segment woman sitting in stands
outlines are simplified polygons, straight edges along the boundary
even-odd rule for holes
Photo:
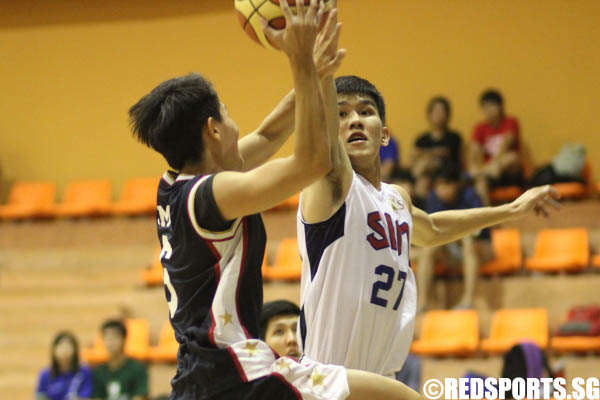
[[[80,365],[79,358],[78,343],[74,335],[68,332],[60,332],[55,337],[52,343],[51,350],[51,366],[42,370],[39,376],[38,383],[35,396],[36,400],[69,400],[86,399],[91,398],[92,392],[92,376],[90,368]]]

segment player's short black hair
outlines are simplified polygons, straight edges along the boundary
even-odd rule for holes
[[[129,109],[130,122],[134,136],[142,143],[151,147],[164,156],[170,166],[179,171],[189,162],[196,162],[201,160],[203,150],[202,133],[204,127],[210,116],[221,122],[220,103],[218,96],[211,83],[200,75],[195,73],[171,79],[160,84]]]
[[[426,110],[426,111],[428,117],[431,113],[435,105],[439,103],[440,105],[441,103],[444,108],[447,116],[447,119],[449,119],[451,114],[451,108],[450,103],[448,99],[442,96],[435,96],[429,100]]]
[[[107,330],[110,329],[114,329],[118,331],[124,339],[127,335],[127,330],[125,325],[122,320],[111,319],[113,320],[108,320],[103,323],[101,329],[103,333]]]
[[[391,172],[389,181],[407,181],[414,185],[415,181],[415,180],[413,175],[410,169],[406,168],[403,168],[399,166],[395,166]]]
[[[64,340],[68,340],[71,344],[74,350],[69,371],[70,372],[75,372],[79,371],[80,367],[79,354],[79,347],[78,342],[75,336],[71,332],[65,331],[57,333],[52,342],[51,349],[51,363],[50,372],[53,377],[58,376],[61,372],[59,368],[58,361],[55,356],[54,352],[56,347],[60,342]]]
[[[298,306],[292,302],[285,300],[277,300],[275,301],[268,302],[263,305],[259,321],[260,325],[260,338],[264,340],[266,336],[267,327],[271,319],[278,316],[287,315],[293,315],[300,316],[300,310]]]
[[[342,76],[335,79],[336,90],[338,94],[357,94],[371,97],[375,103],[381,120],[384,126],[386,122],[386,115],[384,98],[373,84],[366,80],[356,76],[351,75],[349,76]]]
[[[434,172],[432,181],[435,183],[440,180],[448,182],[460,182],[461,178],[461,172],[460,168],[456,163],[450,162],[446,162]]]
[[[504,105],[503,104],[503,98],[501,94],[498,90],[494,89],[487,89],[481,94],[479,102],[481,106],[485,103],[493,103],[497,104],[500,106]]]

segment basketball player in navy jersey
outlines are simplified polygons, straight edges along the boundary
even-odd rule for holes
[[[548,186],[531,189],[512,203],[495,207],[440,212],[429,215],[413,205],[407,192],[399,186],[381,183],[379,148],[388,144],[390,136],[386,123],[384,98],[371,83],[354,75],[336,78],[326,77],[323,88],[328,121],[337,121],[328,125],[332,164],[330,170],[302,191],[297,220],[298,240],[303,262],[301,289],[301,313],[298,330],[303,359],[355,368],[391,377],[401,369],[412,341],[416,307],[416,286],[408,255],[410,245],[437,246],[454,241],[486,227],[525,216],[532,211],[546,215],[547,206],[557,207],[555,191]]]
[[[285,0],[280,1],[287,25],[284,31],[265,30],[271,41],[284,51],[289,59],[295,87],[295,139],[293,155],[267,162],[286,138],[293,102],[289,96],[263,123],[259,130],[238,141],[238,129],[209,82],[198,75],[191,75],[167,81],[159,85],[130,109],[133,131],[141,141],[161,153],[175,171],[165,173],[158,189],[157,223],[170,320],[179,343],[177,375],[172,380],[172,399],[406,399],[418,399],[418,394],[400,383],[376,375],[318,363],[299,363],[288,357],[279,358],[267,344],[257,339],[262,298],[261,268],[266,238],[260,212],[269,209],[324,175],[331,167],[331,154],[318,69],[325,76],[331,76],[340,64],[344,52],[336,49],[340,26],[333,23],[334,11],[320,37],[317,30],[324,10],[313,0],[307,10],[300,1],[294,16]]]

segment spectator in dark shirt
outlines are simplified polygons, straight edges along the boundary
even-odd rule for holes
[[[279,300],[265,303],[262,309],[260,318],[261,338],[272,348],[276,351],[279,356],[287,356],[296,358],[300,358],[300,355],[296,332],[300,311],[297,305],[287,300]]]
[[[427,106],[426,113],[429,124],[429,130],[418,137],[415,142],[412,157],[412,172],[415,179],[415,195],[422,198],[426,197],[431,187],[431,176],[440,167],[448,163],[452,163],[460,166],[462,163],[462,140],[460,134],[450,129],[448,126],[451,114],[451,109],[449,101],[443,97],[434,97],[429,102]]]
[[[61,332],[55,336],[52,343],[51,350],[51,363],[50,367],[42,370],[39,376],[35,399],[38,400],[68,400],[87,399],[91,398],[92,392],[92,375],[91,371],[88,367],[79,365],[79,359],[78,344],[74,335],[68,332]]]
[[[148,382],[147,369],[145,365],[139,362],[129,358],[124,353],[124,346],[127,333],[126,328],[122,321],[116,320],[109,320],[103,324],[102,329],[103,340],[108,353],[109,358],[107,363],[99,366],[93,370],[93,398],[107,400],[142,400],[147,398],[148,394]]]
[[[485,205],[489,205],[489,188],[497,186],[523,186],[522,167],[523,163],[520,148],[520,133],[519,124],[516,118],[510,117],[505,114],[503,98],[497,90],[489,89],[480,96],[480,103],[485,119],[475,126],[472,135],[469,162],[469,171],[475,180],[476,187]]]
[[[490,241],[490,232],[486,229],[473,236],[467,236],[459,242],[454,242],[443,246],[430,248],[423,248],[419,256],[417,272],[418,298],[418,308],[421,313],[425,308],[434,271],[434,265],[438,264],[450,267],[463,267],[464,290],[461,298],[454,308],[459,309],[472,308],[479,267],[480,263],[490,260],[494,256]],[[482,206],[482,201],[473,187],[461,184],[459,167],[454,164],[447,164],[436,172],[433,179],[433,187],[428,196],[425,211],[429,213],[457,209],[468,209]]]
[[[382,181],[387,182],[391,175],[393,170],[401,165],[398,145],[395,139],[391,135],[387,146],[380,146],[380,153],[381,173]]]

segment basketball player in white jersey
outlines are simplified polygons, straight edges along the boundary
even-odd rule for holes
[[[412,205],[409,195],[401,187],[381,183],[379,147],[387,145],[390,135],[385,123],[385,108],[383,98],[374,86],[367,81],[353,75],[327,80],[324,87],[327,109],[327,119],[333,162],[330,172],[302,191],[298,216],[298,238],[303,265],[301,288],[301,314],[298,327],[300,345],[306,359],[368,371],[391,377],[402,367],[412,341],[416,307],[416,285],[409,261],[410,244],[421,246],[437,246],[451,242],[489,226],[521,217],[532,211],[545,214],[547,205],[556,206],[556,193],[548,186],[529,190],[514,202],[504,206],[441,212],[429,215]]]

